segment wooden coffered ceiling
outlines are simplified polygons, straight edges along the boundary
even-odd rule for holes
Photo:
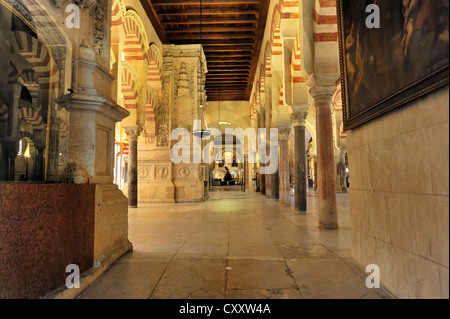
[[[204,48],[209,71],[206,78],[206,90],[209,101],[226,100],[249,100],[257,66],[269,8],[270,0],[202,0],[202,14],[200,18],[200,0],[140,0],[162,42],[168,44],[194,44],[201,43]]]

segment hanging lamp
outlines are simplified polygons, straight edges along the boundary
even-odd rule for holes
[[[202,113],[202,117],[206,128],[203,131],[201,121],[202,119],[200,119],[200,128],[194,129],[193,132],[193,136],[200,138],[206,137],[206,138],[210,136],[211,132],[208,128],[204,112],[203,97],[203,58],[201,55],[200,60],[200,69],[199,84],[200,88],[199,93],[199,102],[200,112]],[[202,46],[202,0],[200,0],[200,43]]]

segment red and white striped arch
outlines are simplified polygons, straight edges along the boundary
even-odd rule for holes
[[[315,8],[314,13],[314,42],[338,42],[337,16],[336,5],[336,0],[316,0]]]
[[[283,74],[280,78],[279,85],[279,105],[282,106],[284,105],[284,77]]]
[[[153,88],[148,85],[146,87],[146,98],[145,113],[145,117],[146,123],[153,123],[156,121],[155,116],[156,111],[158,103],[158,97],[156,93]]]
[[[264,77],[267,78],[271,78],[272,76],[272,56],[271,51],[272,51],[271,47],[271,43],[268,41],[267,40],[265,51],[265,55],[264,60],[265,66],[264,68],[265,72]]]
[[[279,56],[283,55],[282,54],[282,49],[281,32],[280,27],[281,17],[280,6],[281,5],[277,4],[274,9],[273,13],[270,37],[271,46],[272,50],[272,55]]]
[[[263,64],[261,64],[260,69],[260,75],[259,77],[260,81],[260,85],[259,90],[260,88],[260,94],[265,93],[265,78],[266,72],[265,65]]]
[[[20,112],[19,117],[24,119],[27,122],[32,125],[34,130],[36,130],[41,131],[45,129],[45,124],[42,117],[40,115],[38,110],[33,109],[29,107],[23,107],[19,108]]]
[[[333,112],[342,112],[342,91],[340,87],[335,94],[333,100],[332,104],[332,108]]]
[[[293,53],[292,51],[291,71],[291,75],[292,79],[291,79],[293,83],[306,83],[307,80],[303,77],[301,73],[302,69],[301,62],[301,54],[300,37],[300,33],[297,33],[294,44]]]
[[[280,0],[281,12],[281,19],[293,19],[291,20],[299,19],[299,2],[296,0]]]
[[[55,87],[59,78],[57,65],[53,62],[50,54],[45,45],[39,40],[28,33],[21,31],[15,31],[11,41],[12,49],[17,53],[27,60],[33,70],[38,81],[39,86],[44,89],[48,89],[50,86]]]
[[[147,68],[147,76],[146,80],[147,84],[151,85],[155,89],[161,89],[161,71],[162,65],[163,59],[162,61],[162,56],[158,48],[155,44],[151,44],[146,54]]]
[[[122,91],[124,102],[124,107],[129,110],[137,110],[139,91],[139,83],[137,74],[132,65],[127,62],[123,62],[122,65],[123,68],[122,73]]]
[[[112,6],[111,19],[111,25],[114,26],[118,26],[122,25],[123,21],[123,18],[126,14],[126,8],[124,3],[123,0],[113,0]]]
[[[137,14],[134,11],[128,10],[123,20],[123,25],[125,32],[125,39],[124,50],[125,60],[135,60],[140,61],[144,60],[145,54],[148,49],[148,39],[143,26],[142,22]]]

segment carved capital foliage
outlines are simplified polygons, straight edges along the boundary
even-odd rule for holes
[[[279,134],[279,140],[281,141],[285,141],[289,139],[290,131],[291,133],[291,129],[290,125],[289,127],[285,126],[287,127],[281,127],[280,126],[278,136]]]

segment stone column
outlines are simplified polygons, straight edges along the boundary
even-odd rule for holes
[[[290,179],[289,156],[289,138],[291,127],[284,127],[279,129],[279,153],[280,157],[279,161],[280,181],[280,195],[279,193],[280,204],[281,204],[287,207],[291,205],[290,184]]]
[[[15,160],[17,156],[17,150],[16,152],[17,143],[14,142],[10,142],[9,145],[9,180],[11,181],[15,181]]]
[[[271,174],[265,174],[265,192],[266,198],[271,198],[272,196],[272,187],[271,182],[272,184],[272,179]],[[268,140],[266,142],[266,157],[267,159],[267,154],[270,154],[270,144]],[[265,164],[268,165],[269,163]]]
[[[279,162],[278,165],[277,169],[275,173],[271,174],[271,198],[274,199],[278,200],[280,197],[280,177]],[[276,156],[278,159],[279,153],[279,145],[272,145],[271,148],[271,152],[272,156]]]
[[[293,106],[292,109],[294,132],[294,183],[295,205],[295,211],[306,212],[307,210],[307,172],[305,131],[306,133],[306,121],[308,106],[297,107]]]
[[[44,168],[44,158],[45,146],[35,144],[36,150],[36,154],[34,167],[33,178],[34,181],[43,181],[44,179],[44,172],[43,174]]]
[[[129,139],[129,147],[128,168],[127,172],[128,178],[128,206],[131,207],[136,208],[138,203],[138,159],[137,144],[138,136],[140,135],[141,129],[139,126],[128,126],[124,127],[125,131]]]
[[[0,181],[6,181],[8,180],[9,164],[9,157],[7,152],[7,148],[4,144],[4,141],[2,144],[1,154],[0,173]]]
[[[312,157],[313,165],[312,164],[313,170],[313,188],[316,192],[317,188],[317,184],[318,182],[317,175],[317,158],[314,154]]]
[[[341,148],[340,151],[340,159],[339,164],[341,167],[341,173],[342,175],[340,177],[340,187],[342,192],[345,193],[348,191],[346,181],[346,171],[345,158],[346,150],[345,148]]]
[[[332,99],[337,87],[330,85],[321,85],[315,84],[311,86],[310,93],[314,100],[316,111],[317,141],[318,199],[319,228],[338,229],[337,205],[336,200],[336,188],[335,177],[334,160],[332,116],[331,107]]]
[[[249,192],[250,190],[250,185],[249,185],[251,178],[249,175],[250,173],[248,159],[248,155],[244,155],[244,192]]]

